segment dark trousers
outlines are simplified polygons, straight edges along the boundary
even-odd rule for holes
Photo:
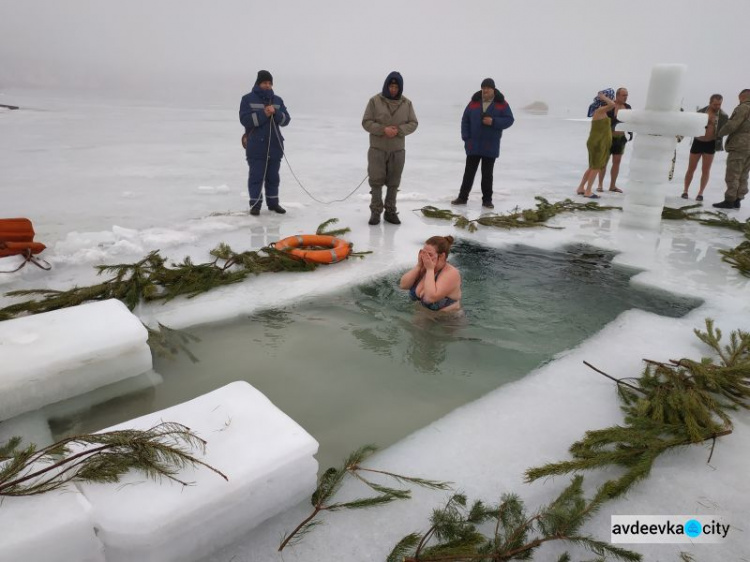
[[[467,200],[470,192],[472,188],[477,171],[481,161],[481,170],[482,176],[481,181],[482,199],[483,203],[491,203],[493,195],[493,172],[496,158],[484,157],[472,155],[467,155],[465,170],[462,183],[459,194],[459,199]]]
[[[253,158],[248,160],[249,170],[248,187],[250,202],[250,207],[261,207],[263,200],[262,192],[264,186],[268,207],[272,208],[279,205],[280,166],[281,162],[280,158],[271,158],[267,159],[262,157],[257,159]]]

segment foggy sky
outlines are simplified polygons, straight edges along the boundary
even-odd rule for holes
[[[295,78],[316,78],[325,83],[332,99],[345,95],[352,85],[366,83],[366,91],[378,91],[387,72],[396,69],[404,74],[408,96],[410,84],[427,83],[455,90],[474,90],[484,76],[494,76],[499,88],[523,101],[566,99],[576,96],[592,97],[599,88],[625,86],[643,100],[651,66],[657,63],[687,63],[686,103],[699,103],[715,92],[723,93],[733,108],[738,91],[750,86],[746,35],[750,18],[750,0],[625,0],[618,2],[593,2],[589,0],[369,0],[282,0],[261,2],[249,0],[0,0],[0,90],[19,87],[159,89],[167,85],[178,91],[187,89],[237,91],[251,87],[258,69],[267,68],[274,74],[276,87],[293,88]]]

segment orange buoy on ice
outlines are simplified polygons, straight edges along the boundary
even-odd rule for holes
[[[326,235],[296,235],[282,239],[275,244],[275,248],[289,253],[306,261],[315,263],[326,264],[335,263],[343,260],[347,258],[351,251],[351,247],[349,243],[342,239]],[[304,247],[323,247],[326,249],[305,250]]]
[[[10,219],[0,219],[0,257],[5,257],[15,255],[32,255],[40,253],[47,247],[44,244],[33,241],[35,233],[31,221],[25,218],[12,218]]]
[[[44,270],[49,270],[51,267],[46,261],[40,258],[33,257],[45,250],[46,246],[33,240],[35,233],[31,221],[26,218],[12,218],[10,219],[0,219],[0,258],[18,255],[22,256],[26,259],[15,269],[10,271],[0,271],[0,273],[12,273],[20,269],[30,262]]]

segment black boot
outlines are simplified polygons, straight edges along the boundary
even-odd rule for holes
[[[384,215],[384,220],[389,223],[398,225],[402,223],[398,217],[398,213],[390,211],[386,211]]]
[[[260,214],[260,207],[261,206],[257,205],[250,208],[250,215],[257,216]]]
[[[284,214],[287,212],[284,208],[277,204],[277,205],[269,207],[269,210],[275,212],[279,214]]]
[[[725,200],[719,203],[713,204],[713,207],[723,209],[730,209],[739,208],[739,204],[738,202],[739,200],[734,201],[725,199]]]
[[[380,212],[371,211],[371,215],[369,220],[368,223],[370,225],[376,225],[380,223]]]
[[[463,205],[467,204],[467,199],[463,198],[459,195],[456,199],[452,200],[451,203],[453,205]]]
[[[742,199],[740,198],[741,199],[736,199],[734,202],[734,207],[735,209],[739,209],[741,207],[741,203]]]

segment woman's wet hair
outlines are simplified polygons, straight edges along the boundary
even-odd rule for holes
[[[436,248],[438,254],[445,254],[447,259],[451,247],[455,239],[451,236],[434,236],[430,238],[424,243],[432,246]]]

